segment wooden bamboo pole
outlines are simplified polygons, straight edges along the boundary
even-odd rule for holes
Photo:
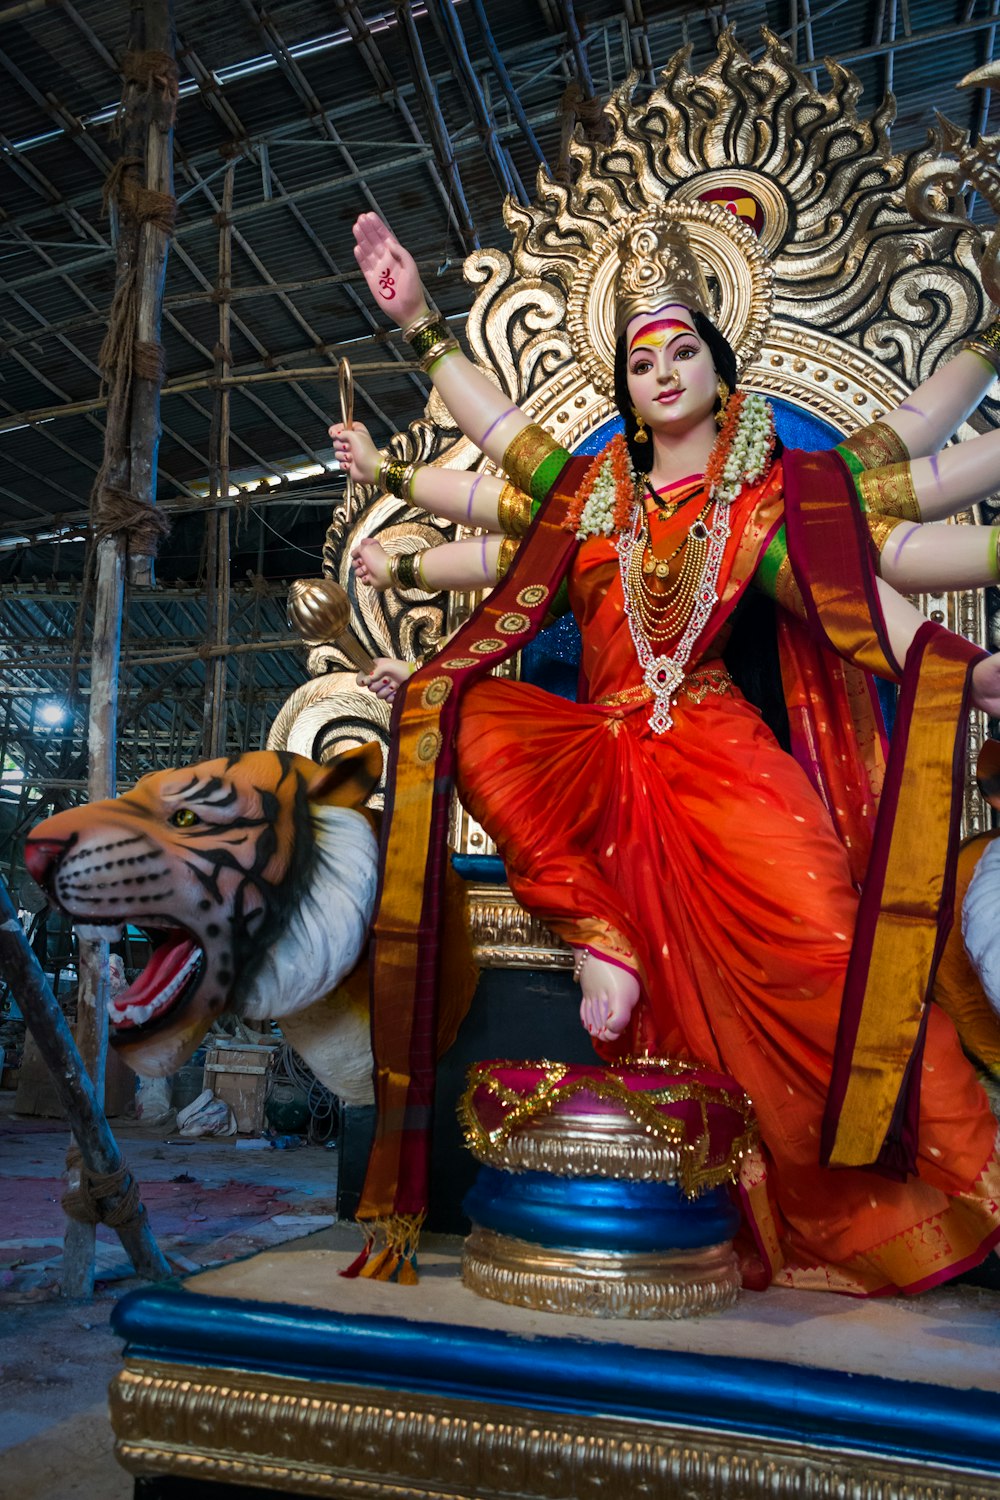
[[[226,645],[228,637],[230,604],[230,510],[219,506],[220,500],[229,498],[230,388],[222,383],[217,389],[213,417],[210,503],[214,507],[205,521],[212,538],[213,565],[207,571],[207,640],[212,642],[216,651],[205,671],[205,754],[208,759],[223,755],[226,747]],[[232,162],[225,173],[220,213],[217,292],[219,312],[219,331],[216,349],[216,377],[223,382],[232,361],[230,342],[231,314],[230,299],[232,260],[232,209],[236,163]]]
[[[88,796],[92,801],[114,796],[117,778],[116,737],[126,543],[122,533],[113,533],[97,541],[95,561],[93,644],[91,658],[91,689],[88,714]],[[104,1100],[107,1041],[107,1007],[110,996],[108,943],[79,939],[76,1043],[99,1101]],[[82,1299],[93,1294],[97,1227],[68,1218],[64,1237],[62,1295]],[[109,390],[105,433],[106,481],[117,490],[128,488],[127,430],[128,422],[127,393],[113,388]],[[131,277],[138,252],[138,225],[123,219],[119,227],[115,286],[120,286]],[[127,162],[136,159],[142,143],[142,121],[134,101],[126,95],[122,147]],[[141,15],[133,5],[130,46],[141,46]],[[68,1169],[69,1190],[79,1189],[81,1172],[71,1164]]]
[[[132,378],[130,435],[131,492],[138,501],[155,504],[157,457],[161,433],[160,394],[164,371],[150,375],[137,365]],[[170,235],[159,220],[152,218],[142,223],[139,240],[137,345],[160,348],[163,297]],[[155,85],[146,89],[144,101],[147,112],[144,149],[146,189],[173,198],[173,144],[176,95]],[[176,45],[173,16],[173,0],[144,0],[145,49],[175,57]],[[128,561],[130,582],[149,585],[154,582],[153,557],[131,546]]]
[[[22,928],[5,882],[0,878],[0,971],[9,985],[49,1071],[88,1172],[108,1177],[121,1173],[126,1165],[104,1114],[98,1092],[77,1049],[64,1016]],[[140,1200],[126,1222],[113,1225],[138,1275],[155,1281],[170,1277],[170,1267],[158,1247],[147,1220],[144,1206]],[[101,1202],[105,1216],[112,1216],[124,1201],[133,1180],[127,1172]]]
[[[117,742],[118,694],[127,545],[124,531],[115,531],[97,541],[88,733],[88,793],[91,801],[115,796],[117,782]],[[109,390],[103,479],[107,488],[153,500],[159,428],[159,382],[134,375],[130,384]],[[172,106],[167,128],[163,130],[163,92],[130,81],[124,95],[123,155],[126,173],[138,173],[138,185],[155,173],[146,185],[167,193],[172,185]],[[115,286],[120,287],[138,275],[139,301],[135,341],[158,343],[167,236],[153,224],[130,214],[121,216]],[[77,1043],[99,1099],[103,1100],[107,1036],[107,1007],[110,996],[107,943],[80,941]],[[89,1297],[93,1291],[97,1226],[68,1219],[64,1246],[62,1292],[67,1297]],[[172,0],[133,0],[129,44],[132,53],[148,47],[174,55]],[[152,559],[138,558],[134,576],[152,582]],[[70,1166],[69,1188],[79,1187],[79,1172]]]

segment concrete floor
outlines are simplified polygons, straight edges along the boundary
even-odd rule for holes
[[[104,1393],[121,1363],[121,1345],[107,1327],[111,1308],[123,1293],[138,1284],[113,1232],[98,1228],[98,1288],[92,1302],[67,1302],[59,1293],[64,1218],[59,1202],[67,1132],[62,1122],[13,1116],[11,1092],[0,1092],[0,1500],[131,1500],[132,1480],[115,1462]],[[335,1215],[337,1152],[316,1147],[277,1151],[247,1139],[159,1139],[117,1119],[111,1126],[141,1187],[153,1230],[163,1252],[185,1270],[224,1264],[259,1249],[270,1248],[331,1224]]]

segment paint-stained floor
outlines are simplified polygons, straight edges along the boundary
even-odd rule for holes
[[[13,1116],[13,1093],[0,1091],[0,1500],[131,1500],[132,1480],[115,1462],[104,1393],[121,1360],[121,1343],[107,1327],[112,1306],[125,1291],[138,1284],[116,1236],[102,1226],[98,1229],[97,1286],[93,1300],[69,1303],[59,1295],[64,1217],[60,1204],[67,1129],[61,1122]],[[141,1189],[154,1234],[166,1256],[182,1271],[225,1263],[305,1235],[334,1221],[337,1153],[317,1146],[277,1151],[261,1140],[161,1139],[117,1119],[111,1125]]]

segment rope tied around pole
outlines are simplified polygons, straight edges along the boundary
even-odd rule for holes
[[[126,534],[130,551],[145,556],[155,555],[159,542],[170,530],[170,523],[167,517],[152,504],[123,489],[101,482],[95,488],[92,498],[92,524],[95,543],[109,536],[122,532]]]
[[[155,49],[126,51],[122,61],[122,72],[126,86],[131,84],[149,91],[157,90],[170,106],[170,112],[167,129],[174,125],[179,91],[179,70],[176,60],[170,53]]]
[[[162,344],[156,343],[136,341],[133,346],[133,372],[136,378],[154,381],[158,386],[162,384],[165,375],[166,363],[166,352]]]
[[[133,400],[136,379],[161,387],[166,371],[166,354],[162,343],[138,339],[140,291],[137,253],[133,254],[115,289],[98,363],[109,407],[127,412]],[[110,479],[120,477],[127,451],[127,422],[118,421],[116,441],[106,441],[104,460],[91,492],[92,544],[124,531],[130,553],[154,558],[161,538],[169,531],[169,523],[151,502]],[[123,154],[108,172],[102,193],[105,213],[114,206],[119,218],[120,233],[136,238],[137,245],[143,229],[171,238],[176,227],[177,201],[172,194],[147,187],[142,180],[145,164],[142,156]],[[153,50],[127,52],[122,66],[126,85],[159,92],[168,107],[166,117],[158,122],[161,128],[171,129],[176,111],[178,67],[168,53]]]
[[[122,1227],[144,1216],[145,1211],[142,1203],[138,1186],[123,1158],[115,1172],[102,1173],[88,1169],[78,1147],[74,1145],[67,1152],[67,1170],[80,1173],[79,1186],[65,1190],[61,1200],[62,1208],[68,1217],[85,1224],[104,1223],[112,1228]],[[109,1205],[108,1199],[119,1198],[119,1202]]]

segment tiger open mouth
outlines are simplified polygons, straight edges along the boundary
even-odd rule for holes
[[[195,988],[205,969],[205,954],[200,944],[183,928],[155,929],[150,927],[141,929],[149,942],[154,945],[151,957],[131,984],[108,1001],[108,1015],[113,1034],[117,1035],[140,1028],[149,1030],[175,1012]],[[104,937],[112,942],[121,938],[122,928],[76,923],[77,934],[86,938]]]

